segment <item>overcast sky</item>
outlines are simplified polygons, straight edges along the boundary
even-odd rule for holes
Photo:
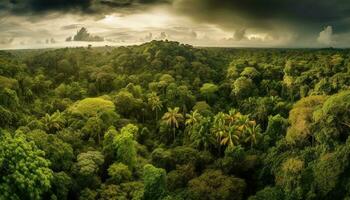
[[[37,48],[88,45],[84,42],[65,42],[66,38],[74,35],[82,27],[86,27],[90,34],[105,38],[105,42],[90,42],[93,46],[110,45],[122,45],[137,44],[153,40],[165,39],[174,40],[198,46],[264,47],[350,47],[350,0],[345,0],[0,0],[0,49],[19,48]]]

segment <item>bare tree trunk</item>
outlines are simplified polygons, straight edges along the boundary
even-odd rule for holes
[[[175,127],[173,127],[173,139],[174,137],[173,143],[175,143],[176,138]]]

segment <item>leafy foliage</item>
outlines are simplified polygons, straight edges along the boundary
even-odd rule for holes
[[[238,178],[223,175],[221,171],[215,170],[210,170],[205,172],[199,177],[194,179],[189,182],[189,190],[191,199],[206,199],[210,200],[219,199],[219,200],[234,199],[234,200],[243,198],[243,192],[246,186],[245,181]]]
[[[120,134],[116,135],[113,141],[114,147],[116,154],[116,158],[119,162],[123,163],[128,166],[131,170],[136,164],[136,150],[134,138],[134,134],[136,134],[138,130],[139,129],[135,126],[131,124],[130,124],[125,127],[123,127]]]
[[[95,116],[99,113],[103,112],[114,111],[115,107],[112,101],[106,100],[102,98],[87,98],[77,102],[69,108],[69,111],[73,114],[81,115],[86,116]]]
[[[2,175],[0,179],[0,195],[1,199],[13,199],[15,200],[24,198],[29,199],[41,199],[42,194],[50,188],[53,175],[52,170],[49,168],[50,162],[44,158],[45,153],[37,148],[33,142],[28,142],[23,135],[19,134],[14,136],[7,132],[1,132],[0,149],[0,170]]]
[[[165,195],[166,191],[166,174],[164,169],[159,169],[149,164],[144,166],[144,173],[143,177],[145,186],[144,187],[144,199],[147,200],[153,199],[156,200],[162,199]]]
[[[270,199],[274,200],[309,199],[347,199],[350,195],[349,179],[350,83],[350,51],[346,49],[255,49],[199,48],[168,41],[154,41],[140,45],[124,47],[74,48],[0,52],[0,199],[121,199],[125,200],[160,199],[246,199],[255,200]],[[95,39],[84,30],[77,35],[81,38]]]

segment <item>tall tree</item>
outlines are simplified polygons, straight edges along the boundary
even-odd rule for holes
[[[186,116],[185,125],[189,127],[190,131],[191,131],[191,130],[195,124],[199,123],[200,121],[203,117],[198,111],[199,110],[193,110],[195,111],[191,111],[188,115],[187,113]]]
[[[174,141],[175,143],[176,135],[176,129],[179,128],[179,123],[181,123],[184,119],[183,115],[180,113],[179,112],[179,107],[174,107],[176,108],[168,108],[168,112],[167,112],[163,115],[162,119],[168,126],[172,127],[173,133]]]
[[[248,115],[243,115],[239,114],[237,117],[236,122],[239,126],[240,131],[242,131],[248,128],[248,127],[256,124],[255,121],[250,120]]]
[[[254,145],[258,144],[257,143],[257,139],[260,135],[261,131],[261,129],[259,125],[250,125],[252,126],[248,126],[245,131],[246,139],[245,137],[245,142],[250,142],[251,149]]]
[[[238,143],[240,138],[239,137],[240,133],[239,126],[235,125],[230,125],[228,128],[228,130],[224,136],[223,137],[221,141],[222,146],[223,145],[226,145],[233,148],[234,147],[235,147],[237,143]]]
[[[220,112],[214,116],[214,118],[211,130],[212,134],[216,137],[217,141],[217,144],[219,144],[219,155],[221,152],[221,147],[220,142],[221,144],[222,139],[226,134],[227,130],[225,122],[226,121],[226,117],[225,113],[221,112]]]
[[[163,107],[162,102],[155,92],[153,92],[149,95],[148,99],[148,103],[151,108],[151,110],[155,112],[156,120],[158,120],[158,113]]]
[[[209,146],[215,143],[215,139],[211,133],[210,134],[211,121],[210,117],[205,117],[207,118],[203,118],[198,122],[200,123],[195,124],[193,130],[190,135],[190,140],[191,138],[192,143],[195,147],[200,149],[204,149],[204,151],[208,150]]]
[[[116,152],[116,157],[118,161],[126,165],[131,169],[133,169],[136,164],[136,158],[137,154],[135,145],[134,134],[138,131],[138,127],[134,125],[130,124],[121,129],[121,133],[116,135],[113,142]]]
[[[192,139],[190,138],[192,134],[195,130],[196,125],[198,124],[203,117],[198,111],[199,110],[195,110],[193,111],[192,111],[188,114],[186,114],[186,118],[185,123],[186,127],[185,132],[186,130],[186,138],[184,142],[187,142],[189,138],[190,141]]]

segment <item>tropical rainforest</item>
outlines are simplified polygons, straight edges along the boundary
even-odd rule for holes
[[[198,48],[172,41],[153,41],[137,46],[88,48],[83,47],[39,50],[0,51],[0,200],[7,200],[159,200],[283,200],[350,199],[350,86],[350,49],[278,49]]]

